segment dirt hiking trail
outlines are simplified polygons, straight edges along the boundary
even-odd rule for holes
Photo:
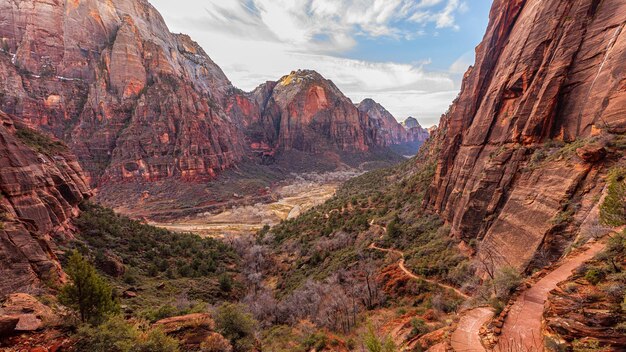
[[[529,289],[522,293],[513,304],[506,318],[498,344],[495,349],[496,352],[538,352],[543,351],[543,339],[541,331],[541,324],[544,307],[548,294],[559,283],[571,276],[573,270],[592,258],[604,249],[605,243],[599,241],[587,245],[587,249],[571,257],[565,259],[561,265],[541,279]]]
[[[483,325],[493,317],[494,313],[492,309],[487,307],[480,307],[464,312],[455,330],[451,336],[451,345],[454,351],[461,352],[484,352],[485,350],[482,345],[479,333],[480,327]]]
[[[398,264],[399,268],[408,276],[413,279],[417,280],[421,280],[440,287],[453,291],[460,296],[467,299],[469,296],[458,289],[449,285],[444,284],[439,282],[435,280],[429,279],[415,274],[406,268],[405,263],[404,254],[402,251],[391,249],[387,249],[379,247],[373,242],[368,248],[374,250],[382,251],[387,253],[394,254],[400,257]]]

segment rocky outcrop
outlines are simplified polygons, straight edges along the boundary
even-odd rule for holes
[[[622,271],[612,272],[616,268],[621,271],[626,264],[624,247],[616,242],[625,238],[616,235],[608,253],[601,254],[598,258],[586,263],[574,271],[573,275],[549,292],[543,312],[543,323],[542,329],[550,350],[565,350],[577,344],[582,345],[594,341],[608,351],[623,351],[626,347],[626,306],[623,302],[625,293]]]
[[[21,293],[18,293],[9,295],[0,307],[0,336],[7,336],[19,333],[37,331],[49,325],[56,323],[58,319],[53,310],[40,302],[34,297],[30,295]]]
[[[536,253],[546,250],[549,254],[564,248],[566,223],[583,219],[600,193],[602,165],[589,162],[602,154],[583,152],[582,158],[575,155],[576,147],[611,140],[614,133],[623,133],[626,129],[626,95],[624,75],[626,54],[626,3],[616,0],[599,1],[591,0],[561,1],[517,0],[513,1],[495,0],[491,11],[490,22],[484,40],[476,49],[476,63],[465,75],[460,95],[442,121],[436,138],[441,149],[435,180],[425,202],[451,223],[453,234],[468,241],[475,238],[483,241],[479,255],[497,257],[498,265],[511,265],[524,270]],[[618,150],[612,157],[619,157],[622,152]]]
[[[431,133],[435,129],[426,129],[422,127],[416,118],[412,117],[408,117],[401,125],[413,136],[409,138],[411,139],[423,143],[428,139]]]
[[[57,259],[52,241],[53,238],[66,238],[72,235],[70,220],[78,213],[78,204],[91,194],[78,162],[63,145],[23,126],[14,123],[13,119],[0,111],[0,278],[0,295],[36,287],[43,281],[55,282],[63,278],[63,273]]]
[[[0,86],[0,107],[7,112],[21,117],[26,124],[47,131],[68,142],[94,180],[154,180],[169,177],[188,179],[213,178],[219,171],[232,166],[242,158],[241,133],[223,110],[222,105],[232,86],[221,70],[189,36],[171,34],[159,14],[146,0],[80,1],[55,2],[36,0],[23,1],[7,1],[0,4],[0,75],[5,83]]]
[[[209,314],[199,313],[168,318],[157,321],[154,325],[168,335],[177,338],[187,350],[198,350],[201,345],[207,344],[212,347],[219,346],[231,347],[228,341],[221,335],[215,332],[215,323]]]

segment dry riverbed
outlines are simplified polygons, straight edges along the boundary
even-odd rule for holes
[[[290,181],[279,184],[271,191],[277,201],[266,203],[258,203],[253,205],[237,206],[219,213],[204,213],[170,222],[150,222],[150,224],[156,226],[179,232],[192,232],[202,236],[219,237],[243,235],[256,232],[265,225],[274,225],[283,220],[293,218],[331,198],[342,183],[360,174],[356,171],[342,171],[322,174],[313,173],[297,175]]]

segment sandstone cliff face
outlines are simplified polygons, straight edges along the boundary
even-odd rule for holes
[[[0,8],[0,73],[5,83],[0,86],[0,105],[6,112],[22,117],[27,124],[51,132],[68,142],[92,177],[108,179],[140,179],[151,180],[175,176],[192,179],[213,177],[219,171],[233,165],[242,158],[241,134],[221,107],[232,86],[221,70],[190,37],[170,33],[159,13],[146,0],[78,1],[54,1],[28,0],[2,2]]]
[[[374,141],[378,145],[385,146],[389,146],[409,143],[413,143],[418,146],[424,143],[428,138],[428,132],[422,129],[417,121],[414,117],[410,127],[399,124],[393,115],[386,110],[383,106],[371,99],[366,99],[357,105],[360,112],[368,116],[368,122],[370,123]]]
[[[595,1],[591,0],[559,1],[519,0],[510,1],[496,0],[492,7],[489,26],[483,42],[476,48],[477,62],[466,74],[460,95],[442,121],[437,133],[441,152],[433,186],[425,203],[442,214],[452,225],[453,234],[468,241],[474,238],[482,240],[481,255],[495,255],[501,265],[512,265],[521,269],[525,268],[538,250],[559,248],[564,217],[580,221],[593,206],[591,199],[596,198],[602,187],[599,176],[603,167],[575,155],[574,147],[592,143],[606,144],[614,134],[626,131],[626,80],[624,75],[626,54],[626,3],[618,0]]]
[[[267,82],[250,93],[237,93],[231,99],[226,110],[244,125],[250,148],[258,153],[274,156],[277,152],[294,150],[312,153],[331,151],[360,153],[369,151],[373,148],[382,148],[407,143],[422,144],[424,135],[412,131],[407,131],[396,121],[394,117],[379,104],[369,98],[356,106],[331,82],[312,70],[299,70],[281,78],[278,82]]]
[[[0,278],[0,296],[9,293],[37,286],[44,280],[54,281],[62,278],[63,274],[55,254],[52,238],[71,236],[71,226],[68,222],[78,213],[78,204],[90,195],[90,191],[77,160],[58,142],[47,145],[45,140],[34,132],[23,127],[16,129],[13,119],[0,111]]]
[[[170,33],[160,14],[145,0],[78,1],[10,0],[0,4],[0,109],[21,118],[29,126],[49,132],[66,142],[79,158],[94,185],[109,184],[113,181],[157,181],[169,178],[204,181],[248,158],[250,149],[255,156],[274,158],[278,151],[322,152],[328,150],[344,152],[365,152],[374,147],[384,147],[409,138],[396,126],[361,113],[334,85],[314,72],[301,71],[285,77],[279,82],[268,82],[249,94],[235,89],[221,70],[198,45],[187,36]]]

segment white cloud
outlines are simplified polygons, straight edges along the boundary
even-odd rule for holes
[[[383,37],[404,40],[426,35],[435,35],[431,31],[457,28],[455,15],[463,10],[464,3],[458,0],[209,0],[152,0],[172,29],[189,34],[202,45],[216,63],[220,65],[231,81],[241,89],[250,90],[268,80],[275,80],[295,69],[314,69],[333,81],[345,94],[356,102],[367,97],[377,100],[400,120],[412,115],[419,118],[424,126],[435,124],[457,93],[458,83],[454,79],[455,67],[448,73],[433,73],[426,69],[427,62],[404,64],[389,62],[372,62],[341,58],[341,53],[354,48],[360,37],[377,38]]]
[[[470,66],[474,64],[475,60],[475,53],[470,51],[465,53],[454,62],[449,68],[449,72],[453,74],[464,74]]]

